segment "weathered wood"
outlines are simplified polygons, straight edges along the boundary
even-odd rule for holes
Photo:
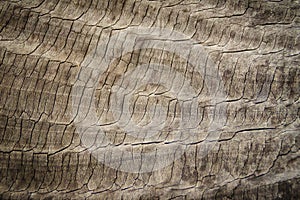
[[[26,0],[22,1],[4,0],[0,2],[0,160],[0,199],[195,199],[300,199],[299,189],[300,173],[299,164],[300,130],[299,126],[300,20],[300,4],[298,0],[264,1],[244,0],[178,0],[152,1],[122,0]]]

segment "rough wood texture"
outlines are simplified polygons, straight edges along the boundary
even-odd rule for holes
[[[300,139],[299,108],[300,40],[300,4],[298,0],[143,0],[1,0],[0,29],[0,199],[196,199],[299,199],[300,164],[299,157]],[[189,59],[173,51],[149,45],[117,56],[119,50],[126,47],[109,45],[117,52],[107,67],[90,73],[100,75],[97,84],[92,87],[80,80],[80,75],[87,69],[84,63],[102,58],[98,55],[109,47],[97,48],[107,38],[114,38],[114,34],[136,27],[146,27],[148,31],[157,26],[162,30],[172,30],[187,37],[184,41],[192,41],[206,53],[203,59],[204,67],[208,72],[214,65],[216,73],[211,75],[191,64]],[[113,165],[118,157],[108,153],[111,149],[143,155],[174,144],[182,150],[178,155],[174,151],[169,164],[152,171],[141,171],[154,163],[166,160],[161,153],[146,160],[130,167],[121,168],[130,158],[121,159],[119,165]],[[155,133],[157,126],[149,126],[150,136],[140,135],[145,129],[133,129],[132,134],[117,119],[116,114],[122,110],[114,100],[120,100],[118,96],[111,96],[114,88],[121,89],[123,83],[137,92],[130,96],[127,117],[128,123],[137,123],[143,128],[156,119],[166,124]],[[78,122],[78,116],[89,110],[91,104],[95,106],[100,125],[95,133],[104,134],[107,141],[96,150],[91,142],[93,130],[83,133],[86,127]],[[179,97],[188,96],[193,89],[197,95],[196,104],[187,112]],[[93,90],[94,105],[90,103],[87,95],[74,92],[75,87]],[[181,127],[180,134],[189,134],[192,121],[194,138],[186,140],[174,133]],[[219,135],[213,140],[204,140],[212,128]],[[188,84],[193,88],[180,96],[181,85]],[[155,115],[159,107],[167,111],[164,119]],[[133,85],[134,80],[160,80]],[[170,41],[174,48],[181,47],[176,41]],[[221,102],[215,101],[219,93],[224,97]],[[159,38],[156,43],[167,42],[168,38]],[[219,113],[215,111],[220,104],[224,109]],[[98,155],[107,155],[102,162]],[[210,60],[212,64],[208,65],[204,60]],[[175,92],[167,92],[174,86]],[[78,99],[82,99],[81,103],[74,103]],[[181,126],[183,118],[187,124]],[[136,69],[141,71],[129,74]],[[159,83],[169,84],[170,88]]]

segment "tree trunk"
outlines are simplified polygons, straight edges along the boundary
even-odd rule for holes
[[[300,137],[299,109],[300,39],[300,4],[298,0],[148,0],[71,0],[2,0],[1,4],[0,25],[0,161],[0,199],[232,199],[300,199],[300,163],[299,159]]]

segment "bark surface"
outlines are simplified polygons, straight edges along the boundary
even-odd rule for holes
[[[0,194],[0,199],[221,199],[300,199],[300,164],[299,155],[300,141],[299,104],[300,86],[299,81],[300,67],[300,1],[293,0],[148,0],[1,0],[0,5]],[[115,32],[126,30],[131,27],[157,27],[181,33],[202,47],[218,72],[216,77],[194,71],[184,58],[171,52],[153,48],[133,51],[114,59],[101,76],[93,92],[99,117],[102,121],[101,127],[106,128],[105,135],[109,142],[101,148],[116,148],[129,152],[145,152],[173,144],[184,146],[185,150],[178,158],[165,167],[149,172],[138,171],[134,173],[119,170],[100,161],[93,153],[94,149],[83,144],[83,136],[78,130],[84,126],[77,126],[74,114],[74,99],[79,98],[86,102],[85,95],[72,94],[72,88],[81,81],[79,75],[86,59],[102,59],[95,56],[95,50],[104,37],[112,37]],[[127,71],[141,66],[146,66],[152,62],[163,63],[184,76],[198,93],[201,101],[188,112],[201,116],[197,122],[196,137],[185,143],[180,138],[174,139],[168,136],[173,134],[180,120],[181,109],[176,98],[166,94],[166,88],[151,83],[144,87],[137,85],[134,89],[138,91],[130,100],[131,117],[127,120],[146,126],[151,120],[151,106],[161,105],[167,109],[166,121],[175,129],[163,130],[154,137],[133,137],[119,127],[110,126],[113,118],[110,103],[111,89],[118,84]],[[206,154],[203,146],[206,130],[215,121],[219,123],[217,139],[207,143],[212,146]],[[217,80],[219,86],[213,95],[203,80]],[[226,98],[220,103],[210,103],[221,91]],[[223,113],[214,113],[215,109],[221,103],[226,109]],[[169,80],[174,85],[181,81],[177,77]],[[220,115],[225,116],[225,120],[218,119]],[[78,104],[78,113],[83,105]],[[142,167],[142,162],[135,165]],[[115,46],[116,51],[122,47]],[[161,76],[157,72],[154,77]]]

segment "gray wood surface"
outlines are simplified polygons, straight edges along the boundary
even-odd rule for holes
[[[125,0],[0,0],[0,199],[238,199],[300,199],[300,171],[299,167],[300,127],[299,119],[300,29],[300,4],[298,0]]]

